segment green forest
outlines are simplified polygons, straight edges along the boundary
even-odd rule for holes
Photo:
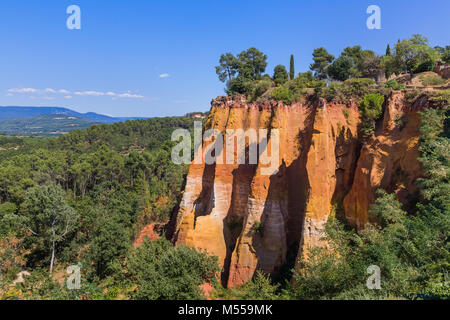
[[[97,125],[56,138],[19,137],[0,134],[0,299],[78,299],[82,300],[151,299],[205,299],[201,286],[207,283],[214,284],[211,299],[450,299],[450,247],[449,243],[450,217],[450,146],[449,115],[450,95],[448,90],[435,90],[428,94],[435,106],[421,112],[420,162],[424,170],[424,177],[418,183],[420,192],[410,203],[411,210],[405,211],[394,195],[379,190],[377,199],[370,212],[379,222],[367,225],[364,230],[356,231],[338,219],[329,219],[324,236],[333,251],[316,248],[292,270],[286,270],[275,278],[258,272],[252,281],[239,288],[225,289],[216,278],[220,271],[217,257],[182,245],[176,247],[169,241],[173,227],[171,220],[181,199],[188,169],[188,165],[175,165],[171,160],[172,147],[171,134],[177,128],[193,130],[195,118],[177,117],[129,121],[107,125]],[[425,38],[417,35],[410,39],[400,41],[381,58],[359,46],[349,47],[336,59],[323,48],[314,50],[311,71],[295,74],[294,57],[291,55],[289,73],[283,65],[276,66],[273,76],[265,74],[267,56],[254,47],[236,56],[223,54],[216,70],[229,95],[244,94],[250,102],[271,99],[292,103],[305,98],[336,100],[357,99],[360,107],[363,139],[372,134],[375,121],[380,118],[383,103],[392,90],[405,90],[404,85],[395,81],[376,82],[377,75],[415,74],[431,70],[437,62],[449,63],[450,48],[431,48]],[[139,247],[132,246],[143,227],[151,223],[159,224],[162,237],[156,241],[147,240]],[[381,290],[366,290],[367,262],[381,268],[383,275]],[[79,265],[82,275],[82,287],[78,290],[68,290],[66,286],[67,266]],[[12,284],[22,270],[30,271],[24,283]],[[412,89],[408,94],[411,103],[423,94]],[[442,86],[442,79],[426,79],[431,85]]]
[[[0,134],[0,299],[108,299],[123,298],[152,299],[201,298],[199,285],[212,280],[217,272],[217,260],[203,253],[184,247],[173,248],[172,244],[165,239],[147,243],[135,250],[131,249],[138,232],[151,221],[166,225],[179,201],[187,171],[187,166],[174,165],[171,160],[172,143],[170,137],[175,128],[193,129],[193,119],[181,117],[130,121],[108,125],[98,125],[83,131],[75,131],[57,139],[19,138]],[[64,281],[66,266],[79,264],[82,271],[82,289],[69,291],[57,277],[49,278],[49,273],[54,275],[61,274]],[[23,268],[33,270],[24,285],[18,285],[16,289],[11,289],[10,284]],[[189,271],[193,265],[198,265],[198,275]]]

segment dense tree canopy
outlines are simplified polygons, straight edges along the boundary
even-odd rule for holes
[[[313,64],[311,64],[310,69],[315,72],[315,77],[320,80],[328,78],[327,77],[328,67],[330,63],[334,60],[334,56],[328,53],[328,52],[325,48],[321,47],[314,50],[313,55]]]
[[[273,79],[276,85],[281,85],[285,83],[289,80],[289,76],[285,66],[281,65],[277,65],[274,69],[274,72]]]

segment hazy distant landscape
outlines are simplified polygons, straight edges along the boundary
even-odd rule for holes
[[[65,134],[74,130],[82,129],[86,129],[95,124],[110,124],[130,120],[145,119],[141,117],[113,117],[91,112],[83,114],[66,108],[54,107],[0,107],[0,132],[10,135],[29,136],[42,137],[57,136]]]

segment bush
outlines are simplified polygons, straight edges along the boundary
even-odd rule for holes
[[[378,93],[368,94],[364,96],[359,106],[361,114],[361,118],[362,122],[361,127],[364,139],[372,133],[374,129],[374,122],[380,118],[382,114],[382,106],[384,102],[385,98],[384,96]]]
[[[421,77],[422,83],[425,86],[436,86],[445,84],[448,81],[438,76],[428,76],[426,77]]]
[[[429,71],[433,71],[433,69],[435,65],[435,61],[429,59],[425,61],[417,65],[418,66],[414,68],[413,73],[420,73]]]
[[[317,98],[322,97],[323,92],[326,87],[326,82],[321,80],[313,80],[307,84],[308,89],[309,88],[313,88],[314,90],[314,97]]]
[[[200,286],[205,283],[215,283],[216,276],[219,270],[217,257],[207,255],[207,252],[199,252],[194,249],[184,246],[180,246],[176,248],[169,242],[163,239],[152,241],[147,239],[143,245],[133,250],[129,255],[127,261],[127,266],[131,283],[137,288],[131,295],[133,299],[144,300],[188,300],[204,298]]]
[[[400,84],[396,81],[398,80],[392,79],[394,80],[390,80],[385,83],[385,88],[395,90],[403,90],[407,87],[403,84]]]
[[[340,102],[346,102],[351,99],[359,100],[365,95],[384,91],[377,86],[374,80],[366,78],[356,78],[354,79],[350,79],[343,82],[333,82],[327,87],[325,83],[316,81],[308,84],[309,85],[313,85],[315,88],[315,96],[324,98],[328,101],[334,100]]]
[[[432,92],[428,93],[429,97],[429,100],[435,105],[439,107],[443,107],[447,106],[447,108],[450,104],[450,89],[445,89],[447,90],[439,90]]]
[[[271,283],[270,277],[258,271],[253,279],[235,291],[236,291],[236,298],[240,300],[274,300],[278,298],[276,293],[278,286]]]
[[[385,97],[378,93],[374,93],[376,94],[366,94],[361,102],[359,107],[362,114],[365,119],[376,120],[381,116],[382,110],[382,106],[384,102]]]
[[[263,235],[264,228],[263,224],[259,221],[255,221],[253,225],[253,228],[254,232],[262,237]]]
[[[376,83],[373,79],[365,78],[355,78],[353,79],[345,80],[343,89],[345,97],[361,97],[369,93],[370,93],[370,88],[376,84]]]
[[[342,100],[342,92],[343,84],[339,82],[332,82],[329,86],[323,89],[322,95],[327,101],[336,100]]]
[[[256,82],[253,88],[249,98],[249,101],[255,101],[265,93],[272,87],[273,83],[274,82],[270,79],[264,79]]]
[[[236,94],[248,94],[253,91],[252,90],[254,86],[253,81],[241,76],[231,79],[227,84],[227,88],[226,93],[230,96],[232,96]]]
[[[277,87],[276,87],[272,93],[272,98],[277,101],[282,101],[285,103],[291,103],[293,100],[293,95],[292,91],[287,88],[279,86]]]

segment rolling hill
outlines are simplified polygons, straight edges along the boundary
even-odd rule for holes
[[[41,115],[31,118],[8,119],[0,121],[0,132],[10,135],[45,137],[63,135],[77,129],[86,129],[95,124],[100,123],[68,115],[62,114],[48,114],[46,115]]]

